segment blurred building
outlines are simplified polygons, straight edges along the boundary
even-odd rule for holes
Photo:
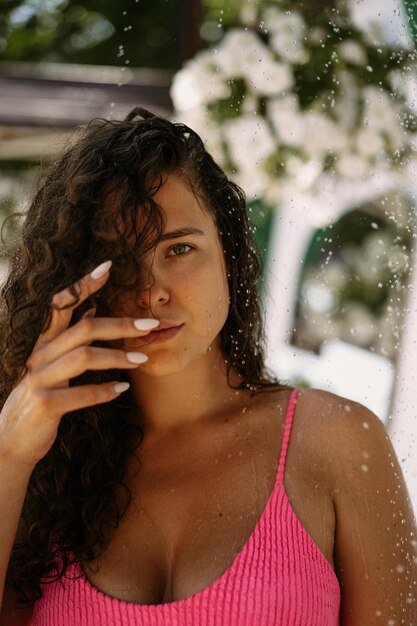
[[[52,63],[28,63],[4,62],[0,65],[0,172],[2,160],[23,160],[36,162],[51,155],[65,143],[67,134],[75,127],[94,117],[100,117],[120,119],[135,106],[143,106],[163,115],[170,115],[172,108],[169,92],[172,73],[162,70],[96,66],[88,66]]]

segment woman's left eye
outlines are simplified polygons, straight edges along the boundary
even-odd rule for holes
[[[192,249],[192,247],[187,244],[177,244],[177,245],[172,247],[169,252],[171,252],[174,250],[182,249],[187,248]],[[184,252],[182,253],[180,252],[179,254],[177,253],[174,254],[174,256],[182,256],[188,252]],[[169,254],[169,256],[173,256],[171,255]]]

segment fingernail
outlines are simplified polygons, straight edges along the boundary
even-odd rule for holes
[[[90,317],[94,317],[95,314],[97,310],[96,307],[93,307],[89,309],[82,315],[82,319]]]
[[[149,357],[146,355],[142,353],[138,352],[128,352],[127,351],[126,356],[129,361],[133,363],[143,363],[147,361]]]
[[[160,322],[158,320],[151,318],[143,318],[141,319],[136,319],[133,323],[135,327],[139,330],[149,330],[154,328],[158,326]]]
[[[101,264],[97,267],[91,272],[91,276],[93,279],[97,279],[101,277],[108,272],[112,264],[112,263],[111,259]]]
[[[130,384],[126,382],[120,382],[115,384],[114,385],[114,391],[117,393],[121,393],[127,390],[130,386]]]

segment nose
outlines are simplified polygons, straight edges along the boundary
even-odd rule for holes
[[[169,292],[167,287],[164,283],[161,275],[160,277],[153,267],[153,269],[144,269],[142,273],[140,286],[136,300],[140,307],[151,311],[154,306],[163,304],[169,301]]]

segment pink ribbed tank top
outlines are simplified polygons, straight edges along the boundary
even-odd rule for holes
[[[339,626],[340,588],[335,572],[323,554],[302,525],[291,506],[283,486],[284,468],[298,390],[294,389],[290,396],[286,417],[284,433],[275,486],[263,512],[248,540],[224,574],[209,586],[187,598],[159,605],[141,605],[116,599],[96,589],[85,576],[79,564],[71,565],[62,580],[42,585],[43,597],[35,603],[32,626]]]

